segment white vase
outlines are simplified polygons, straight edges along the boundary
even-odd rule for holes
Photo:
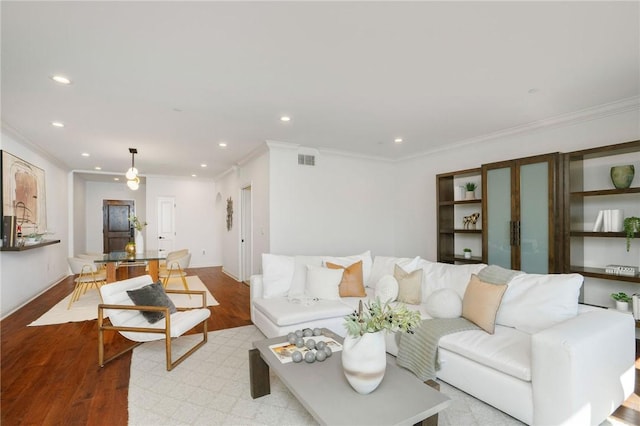
[[[386,349],[384,336],[384,332],[377,332],[373,333],[366,333],[362,336],[355,338],[349,335],[345,337],[341,356],[344,374],[351,386],[360,394],[368,394],[375,390],[381,382],[384,376],[386,368]]]
[[[465,195],[465,199],[470,200],[476,199],[475,198],[475,191],[466,191]]]
[[[135,233],[135,240],[136,254],[144,254],[145,250],[144,249],[144,240],[143,235],[141,231],[136,230]]]
[[[618,301],[616,301],[616,309],[622,311],[628,311],[629,307],[629,306],[628,302]]]

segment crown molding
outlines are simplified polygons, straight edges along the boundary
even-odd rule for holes
[[[37,154],[41,156],[53,164],[65,171],[70,172],[71,170],[69,166],[38,146],[26,137],[21,134],[20,131],[9,125],[5,121],[1,121],[0,125],[3,131]]]
[[[592,107],[539,120],[505,129],[487,134],[451,143],[441,147],[436,148],[416,154],[397,159],[395,162],[401,162],[418,158],[440,152],[453,150],[487,141],[523,133],[532,132],[544,128],[551,128],[572,125],[579,123],[603,118],[636,110],[640,112],[640,96],[636,96]]]

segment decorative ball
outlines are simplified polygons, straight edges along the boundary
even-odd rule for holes
[[[311,337],[313,335],[313,331],[309,328],[307,328],[303,330],[303,336],[306,337]]]
[[[332,350],[329,346],[325,346],[324,351],[326,354],[327,358],[331,356],[332,354]]]
[[[312,363],[315,362],[316,358],[316,355],[311,351],[307,352],[306,352],[304,356],[304,360],[308,363]]]
[[[296,347],[302,348],[301,347],[305,346],[305,343],[303,338],[301,337],[297,337],[295,343]]]
[[[326,346],[326,342],[321,340],[322,341],[318,341],[315,346],[319,351],[324,350],[324,349],[327,345]]]
[[[303,333],[302,330],[296,330],[295,333],[297,337],[303,337]]]
[[[462,300],[455,290],[447,288],[443,288],[434,291],[426,300],[425,307],[426,312],[433,318],[456,318],[461,316],[462,312]]]
[[[319,328],[314,328],[313,331],[313,336],[318,336],[322,335],[322,330]]]
[[[305,342],[305,346],[309,349],[311,350],[316,348],[316,343],[314,339],[310,338]]]
[[[287,336],[287,341],[291,344],[295,344],[297,337],[295,334],[296,333],[289,333]]]
[[[316,360],[320,362],[324,361],[327,357],[327,355],[325,351],[323,350],[318,350],[315,355]]]
[[[303,356],[301,352],[296,350],[292,353],[291,357],[293,361],[293,362],[298,363],[302,361],[303,360]]]

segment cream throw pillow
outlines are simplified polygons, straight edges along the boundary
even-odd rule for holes
[[[483,282],[473,273],[462,300],[462,316],[482,328],[490,334],[494,334],[496,317],[503,295],[507,289],[507,285],[500,285],[490,284]]]
[[[307,296],[314,298],[330,300],[340,300],[339,289],[339,285],[342,279],[344,269],[332,269],[308,265],[306,284],[306,292]]]
[[[394,277],[398,283],[398,295],[397,300],[404,303],[417,305],[421,303],[422,297],[421,291],[423,270],[419,269],[409,273],[405,271],[402,267],[396,264],[394,267]]]
[[[399,290],[399,286],[397,280],[391,275],[385,275],[376,283],[375,290],[375,297],[380,300],[380,303],[393,302],[397,299]]]

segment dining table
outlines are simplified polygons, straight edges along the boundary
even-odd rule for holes
[[[103,257],[95,260],[95,264],[106,264],[106,282],[109,283],[117,281],[116,271],[120,267],[136,266],[136,264],[143,264],[148,265],[148,273],[154,281],[158,281],[159,269],[159,261],[166,257],[166,253],[155,250],[140,253],[116,252],[111,252],[103,255]],[[128,278],[128,268],[123,268],[120,274],[120,279],[124,279]]]

